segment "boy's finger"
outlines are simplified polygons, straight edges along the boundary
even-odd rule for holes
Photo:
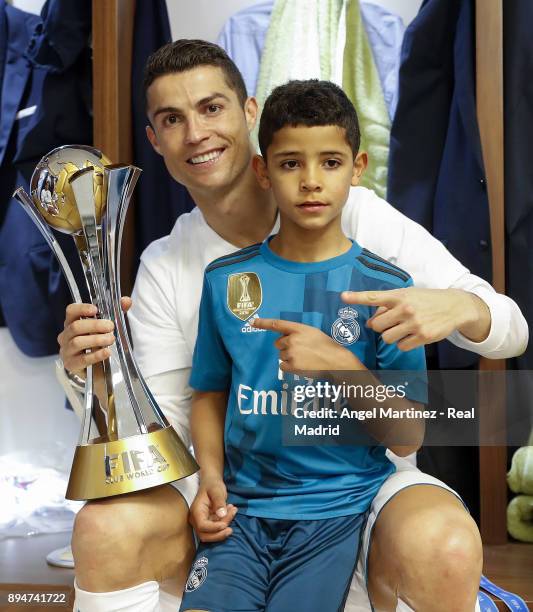
[[[225,529],[225,530],[215,534],[197,531],[198,538],[203,542],[208,542],[206,543],[222,541],[228,538],[232,533],[232,529],[230,528]]]
[[[202,532],[211,533],[217,533],[227,528],[227,524],[222,521],[215,521],[208,519],[203,519],[195,520],[196,527],[195,527],[198,533]]]
[[[282,334],[289,334],[301,330],[302,324],[297,322],[278,319],[257,318],[251,320],[250,323],[255,328],[267,330]]]
[[[221,519],[215,514],[211,515],[210,520],[220,523],[224,523],[225,525],[229,525],[233,520],[237,512],[237,507],[230,505],[226,506],[227,512],[225,517]]]

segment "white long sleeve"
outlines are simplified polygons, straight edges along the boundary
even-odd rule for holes
[[[190,418],[192,391],[188,384],[190,376],[191,368],[182,368],[153,375],[145,379],[149,388],[168,421],[171,424],[187,447],[191,447],[190,424]]]
[[[472,342],[457,332],[452,333],[448,338],[453,344],[491,359],[508,358],[520,355],[527,347],[529,333],[527,323],[518,306],[512,299],[495,291],[489,283],[471,273],[435,238],[424,228],[401,213],[371,191],[359,187],[351,190],[350,198],[343,212],[343,228],[346,234],[374,253],[407,271],[412,277],[415,285],[419,287],[443,289],[453,288],[473,292],[486,303],[491,313],[491,327],[488,337],[480,343]]]

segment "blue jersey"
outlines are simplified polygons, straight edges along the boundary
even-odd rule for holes
[[[402,352],[394,345],[383,343],[381,336],[364,326],[376,308],[361,305],[346,307],[339,296],[342,291],[395,289],[413,285],[410,277],[402,270],[363,249],[356,243],[344,254],[325,261],[309,263],[293,262],[280,257],[271,250],[267,241],[213,261],[206,269],[200,309],[199,326],[190,384],[197,391],[229,391],[224,437],[225,451],[224,479],[228,492],[228,503],[234,503],[246,515],[269,518],[310,520],[350,515],[366,511],[382,483],[395,468],[386,457],[384,447],[375,445],[310,445],[300,446],[283,444],[283,420],[290,417],[286,377],[279,369],[279,352],[273,345],[279,334],[254,328],[247,323],[254,317],[290,320],[317,327],[353,352],[369,370],[425,370],[425,356],[423,348]]]

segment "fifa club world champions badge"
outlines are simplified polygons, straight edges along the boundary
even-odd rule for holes
[[[262,289],[260,280],[257,274],[253,272],[246,272],[233,274],[228,277],[227,288],[227,305],[232,314],[242,321],[246,321],[255,314],[260,307],[262,302]]]

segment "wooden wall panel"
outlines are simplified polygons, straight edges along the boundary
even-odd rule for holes
[[[505,229],[504,206],[504,123],[503,110],[504,106],[503,71],[503,9],[502,0],[476,0],[476,83],[477,115],[481,139],[489,202],[492,252],[493,285],[498,292],[505,293]],[[480,506],[481,532],[484,544],[502,544],[507,541],[506,520],[507,491],[506,478],[507,447],[503,445],[480,448]],[[493,385],[482,376],[480,380],[480,432],[483,437],[489,431],[505,432],[505,388],[501,385]],[[481,359],[480,370],[505,371],[505,361]]]
[[[133,163],[131,104],[131,75],[135,5],[135,0],[92,0],[93,24],[93,128],[94,146],[102,151],[114,163]],[[127,295],[131,294],[134,245],[134,222],[132,201],[125,225],[123,237],[121,266],[122,294]]]

